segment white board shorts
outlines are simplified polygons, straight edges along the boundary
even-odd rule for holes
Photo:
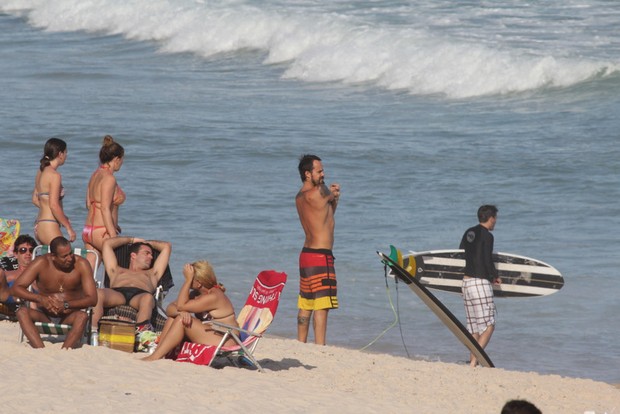
[[[495,325],[496,309],[494,301],[494,296],[492,286],[488,280],[479,278],[471,278],[467,279],[463,279],[462,290],[465,305],[467,328],[471,334],[481,334],[490,326]]]

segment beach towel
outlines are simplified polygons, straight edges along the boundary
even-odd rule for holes
[[[6,219],[0,218],[0,258],[12,254],[13,245],[16,239],[19,235],[20,227],[20,223],[18,220],[10,219]]]

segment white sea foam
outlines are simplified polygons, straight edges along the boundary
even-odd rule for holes
[[[453,36],[454,27],[446,29],[445,34],[428,28],[371,22],[366,18],[321,10],[316,4],[308,10],[299,6],[288,8],[268,3],[260,7],[237,1],[232,2],[139,0],[129,2],[118,0],[66,0],[50,2],[46,0],[11,0],[0,7],[5,11],[25,14],[32,25],[50,31],[83,31],[119,34],[134,40],[157,42],[164,53],[190,52],[203,57],[216,57],[220,53],[233,53],[245,50],[256,50],[266,53],[265,64],[285,64],[283,77],[312,82],[342,82],[346,84],[373,84],[386,89],[402,89],[414,94],[437,94],[457,98],[528,91],[548,87],[568,87],[598,76],[604,76],[618,71],[620,63],[601,59],[556,55],[552,52],[500,45],[478,39],[484,32],[469,37]],[[428,23],[450,25],[450,19],[435,16]]]

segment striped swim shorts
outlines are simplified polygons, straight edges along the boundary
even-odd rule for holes
[[[334,257],[330,249],[317,249],[303,248],[299,258],[300,278],[300,288],[298,300],[298,308],[302,310],[309,310],[334,309],[338,308],[337,287],[336,276],[334,266]]]
[[[495,325],[496,307],[494,302],[494,298],[492,286],[488,280],[480,278],[470,278],[468,279],[463,279],[462,290],[465,306],[467,326],[468,331],[472,334],[481,334],[486,330],[488,326]]]

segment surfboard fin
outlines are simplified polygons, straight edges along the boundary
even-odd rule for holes
[[[416,261],[415,256],[411,255],[406,258],[407,259],[407,263],[405,267],[404,267],[407,272],[414,276],[416,275]]]
[[[403,267],[403,261],[402,252],[398,249],[392,245],[390,245],[390,251],[389,258],[400,266]]]

